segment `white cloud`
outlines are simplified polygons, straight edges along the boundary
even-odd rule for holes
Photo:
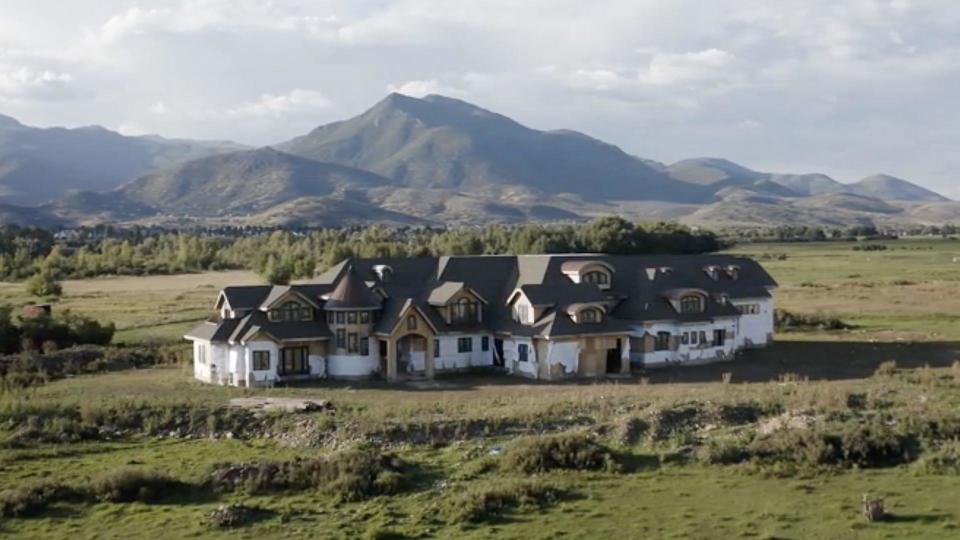
[[[715,48],[711,48],[699,51],[682,53],[658,53],[653,56],[646,69],[640,72],[640,82],[659,85],[668,85],[698,83],[714,80],[724,80],[732,78],[731,72],[736,56],[726,51]]]
[[[150,106],[149,111],[157,115],[163,115],[168,112],[168,108],[165,102],[161,100],[162,101],[157,101],[152,105]]]
[[[456,95],[462,93],[462,90],[442,83],[437,79],[429,79],[425,80],[411,80],[398,85],[391,84],[387,86],[387,92],[394,92],[414,97],[422,97],[433,94],[437,94]]]
[[[297,88],[285,94],[263,94],[256,100],[247,102],[235,108],[227,109],[224,114],[229,117],[257,117],[266,116],[281,117],[292,114],[314,111],[330,107],[332,103],[325,95],[317,91],[301,89]]]
[[[40,69],[27,66],[7,67],[0,66],[0,97],[10,100],[39,101],[59,100],[76,97],[81,93],[74,87],[74,79],[71,74],[47,69]]]
[[[417,96],[433,93],[452,94],[537,127],[578,129],[620,145],[633,154],[668,161],[694,155],[720,155],[770,168],[780,164],[829,172],[832,163],[843,163],[842,172],[884,170],[938,187],[949,186],[960,163],[953,146],[960,135],[960,39],[960,12],[954,0],[726,0],[597,0],[586,8],[582,0],[480,0],[452,3],[447,0],[103,0],[93,3],[33,0],[5,4],[0,24],[0,98],[5,113],[39,124],[103,124],[184,137],[227,138],[258,144],[275,143],[325,123],[358,114],[391,90]]]

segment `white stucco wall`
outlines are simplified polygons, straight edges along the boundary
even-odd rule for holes
[[[248,384],[253,385],[274,382],[278,379],[277,372],[277,368],[279,360],[279,349],[275,342],[269,341],[257,341],[253,342],[248,342],[241,350],[244,359],[243,361],[249,370],[249,377],[245,376],[244,379],[248,379]],[[253,351],[268,351],[270,354],[270,365],[268,370],[254,370],[253,359]]]
[[[579,341],[562,341],[560,342],[549,342],[547,349],[547,357],[545,360],[548,366],[548,371],[552,371],[552,365],[562,365],[565,375],[574,375],[578,372],[579,366],[579,353],[580,355]]]
[[[772,298],[758,298],[754,299],[736,299],[731,302],[737,306],[748,304],[759,304],[760,310],[758,314],[744,314],[740,316],[738,325],[737,342],[737,347],[756,347],[768,345],[774,330],[774,302]]]
[[[637,351],[633,358],[642,358],[643,364],[647,366],[654,366],[672,363],[703,363],[728,359],[734,355],[739,343],[737,324],[737,318],[730,317],[708,322],[681,324],[667,322],[655,323],[635,327],[633,334],[637,337],[642,337],[646,331],[655,336],[660,332],[668,332],[674,336],[679,336],[684,333],[705,332],[708,345],[703,347],[699,342],[695,345],[691,343],[684,344],[680,343],[676,351],[672,350],[645,352]],[[725,329],[728,337],[733,335],[733,339],[726,339],[723,347],[712,346],[714,330]]]
[[[209,359],[209,346],[210,342],[206,340],[193,340],[193,355],[194,377],[203,382],[212,383]],[[201,362],[202,356],[205,360]]]
[[[482,334],[474,335],[458,335],[442,336],[438,337],[440,344],[439,356],[434,359],[434,367],[435,371],[463,369],[471,367],[488,366],[493,364],[494,337],[487,334],[488,342],[488,350],[482,350]],[[472,352],[458,353],[458,338],[470,338],[472,342]]]
[[[503,344],[505,365],[509,373],[536,378],[538,377],[538,366],[536,350],[531,338],[517,338],[510,340],[504,340]],[[518,345],[525,344],[528,346],[528,362],[519,362]]]
[[[326,375],[332,378],[365,378],[380,371],[380,365],[378,357],[374,355],[375,347],[371,345],[371,354],[366,356],[354,355],[332,355],[327,357],[326,366]]]

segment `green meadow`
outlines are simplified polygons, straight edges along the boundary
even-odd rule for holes
[[[473,374],[397,386],[375,381],[250,390],[205,386],[192,380],[188,367],[176,366],[77,376],[0,394],[0,512],[0,536],[31,538],[748,538],[787,539],[960,538],[960,326],[960,242],[945,240],[894,240],[883,250],[854,250],[855,243],[741,245],[731,251],[759,258],[779,282],[778,307],[794,313],[835,317],[854,327],[843,331],[793,330],[779,334],[777,344],[726,363],[640,372],[628,380],[551,384]],[[257,281],[252,273],[226,273],[69,281],[58,309],[66,308],[117,322],[119,342],[172,341],[208,314],[219,286]],[[231,400],[253,396],[329,402],[322,411],[274,412],[231,406]],[[152,493],[148,482],[132,474],[130,500],[119,501],[103,487],[116,471],[142,471],[164,478],[166,488]],[[252,512],[243,523],[225,529],[207,518],[224,504],[242,504]],[[863,496],[884,498],[886,519],[869,523],[860,512]],[[363,466],[337,464],[336,458],[361,448],[375,458]],[[17,305],[28,301],[19,284],[2,284],[0,298]],[[227,487],[220,479],[222,467],[238,475],[259,472]]]

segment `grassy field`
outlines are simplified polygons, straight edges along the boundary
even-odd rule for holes
[[[53,538],[208,537],[315,538],[402,537],[531,538],[594,538],[599,535],[666,538],[955,538],[960,530],[960,507],[950,494],[960,491],[960,474],[932,474],[912,464],[881,468],[841,469],[772,476],[748,464],[722,466],[679,458],[694,440],[752,428],[763,420],[729,428],[707,424],[681,436],[627,440],[620,432],[625,420],[691,404],[752,404],[762,409],[777,405],[789,411],[848,411],[850,395],[862,395],[914,417],[960,408],[960,369],[953,367],[907,368],[894,375],[804,382],[801,377],[776,377],[797,366],[781,366],[776,351],[753,359],[758,377],[798,381],[721,384],[712,365],[689,368],[684,382],[670,382],[676,374],[658,372],[645,382],[552,385],[518,382],[504,385],[492,378],[462,378],[415,387],[321,385],[256,391],[256,395],[329,399],[336,407],[334,413],[296,415],[300,422],[317,420],[333,438],[322,444],[292,447],[274,438],[140,438],[0,450],[0,486],[15,486],[42,479],[82,482],[101,473],[133,464],[163,470],[183,479],[198,479],[215,462],[323,456],[352,440],[385,440],[382,434],[396,428],[411,435],[420,426],[447,423],[485,422],[490,426],[517,422],[537,430],[565,429],[596,434],[620,455],[626,467],[620,472],[560,471],[530,476],[514,473],[463,474],[495,449],[510,445],[516,435],[491,429],[487,435],[456,437],[444,444],[425,444],[399,438],[387,446],[418,468],[413,484],[401,494],[345,504],[315,491],[259,495],[230,494],[148,504],[59,504],[39,516],[0,521],[0,531],[16,536]],[[25,403],[39,411],[51,406],[115,408],[147,404],[223,405],[232,397],[255,395],[250,390],[206,387],[193,382],[181,368],[165,368],[76,377],[0,399],[0,411],[9,411]],[[446,521],[446,502],[474,489],[531,479],[569,489],[569,495],[547,508],[523,508],[479,524]],[[221,504],[238,501],[264,508],[272,516],[237,532],[211,529],[202,518]],[[891,520],[867,524],[859,514],[860,497],[866,493],[887,497]],[[807,371],[829,373],[829,359],[808,362]],[[747,374],[748,364],[726,366]]]
[[[67,309],[95,317],[105,322],[114,322],[118,329],[115,342],[171,341],[180,339],[185,332],[210,315],[219,290],[228,285],[246,285],[263,283],[255,273],[244,271],[229,271],[197,274],[139,277],[106,277],[82,280],[67,280],[63,282],[64,295],[56,302],[56,310]],[[0,283],[0,303],[8,303],[18,306],[37,300],[27,295],[22,283]]]
[[[781,285],[776,295],[777,307],[800,313],[820,313],[834,315],[859,327],[857,331],[832,336],[841,339],[858,339],[947,341],[960,339],[960,241],[944,240],[896,240],[882,243],[889,248],[884,251],[854,251],[855,242],[772,244],[747,244],[733,249],[732,253],[757,257]]]
[[[951,455],[951,440],[960,436],[960,273],[960,241],[888,241],[886,251],[854,251],[854,243],[744,245],[731,251],[758,257],[780,283],[777,306],[797,313],[833,315],[857,326],[851,331],[782,333],[774,346],[722,364],[656,370],[626,381],[550,384],[483,376],[461,376],[399,386],[376,382],[252,390],[204,386],[192,380],[186,368],[172,367],[79,376],[0,395],[0,492],[44,480],[86,486],[106,472],[128,467],[162,470],[191,485],[200,485],[214,463],[320,457],[363,443],[397,455],[409,465],[403,491],[347,503],[320,489],[291,489],[271,494],[203,491],[170,496],[157,502],[60,501],[28,517],[0,517],[0,536],[42,538],[225,537],[256,538],[641,538],[959,538],[960,530],[960,450]],[[218,288],[228,284],[257,283],[257,277],[246,272],[69,281],[58,309],[68,308],[117,322],[121,341],[172,341],[209,313]],[[618,470],[554,470],[529,475],[504,466],[521,437],[552,433],[583,433],[616,456]],[[837,437],[856,437],[843,451],[869,455],[858,462],[808,464],[760,455],[733,459],[713,446],[751,452],[772,430],[821,430]],[[555,487],[561,495],[544,503],[509,504],[477,522],[454,518],[458,502],[490,501],[495,491],[522,484]],[[331,401],[332,412],[254,414],[227,409],[230,399],[255,395]],[[261,508],[259,520],[236,530],[213,529],[204,519],[214,508],[234,501]],[[40,436],[95,426],[104,434],[121,419],[136,426],[122,434],[56,443]],[[870,524],[859,513],[863,494],[886,497],[890,518]],[[0,300],[20,304],[28,301],[20,284],[0,284]],[[189,429],[173,432],[181,415],[196,413]],[[235,413],[258,428],[249,432],[230,420]],[[807,422],[799,427],[769,428],[779,422]]]

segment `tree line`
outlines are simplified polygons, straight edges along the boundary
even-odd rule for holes
[[[70,278],[86,278],[103,275],[146,275],[183,273],[228,269],[252,269],[272,283],[284,283],[292,279],[312,277],[316,273],[350,257],[390,257],[458,255],[592,252],[618,254],[641,254],[664,253],[689,254],[711,252],[723,248],[723,243],[713,233],[669,223],[641,225],[616,217],[604,217],[586,224],[570,225],[493,225],[481,228],[437,228],[419,227],[393,228],[382,226],[301,231],[278,230],[249,235],[211,234],[207,232],[115,231],[111,233],[56,235],[41,229],[6,226],[0,230],[0,279],[7,281],[28,280],[29,291],[38,296],[56,296],[59,292],[56,280]]]

